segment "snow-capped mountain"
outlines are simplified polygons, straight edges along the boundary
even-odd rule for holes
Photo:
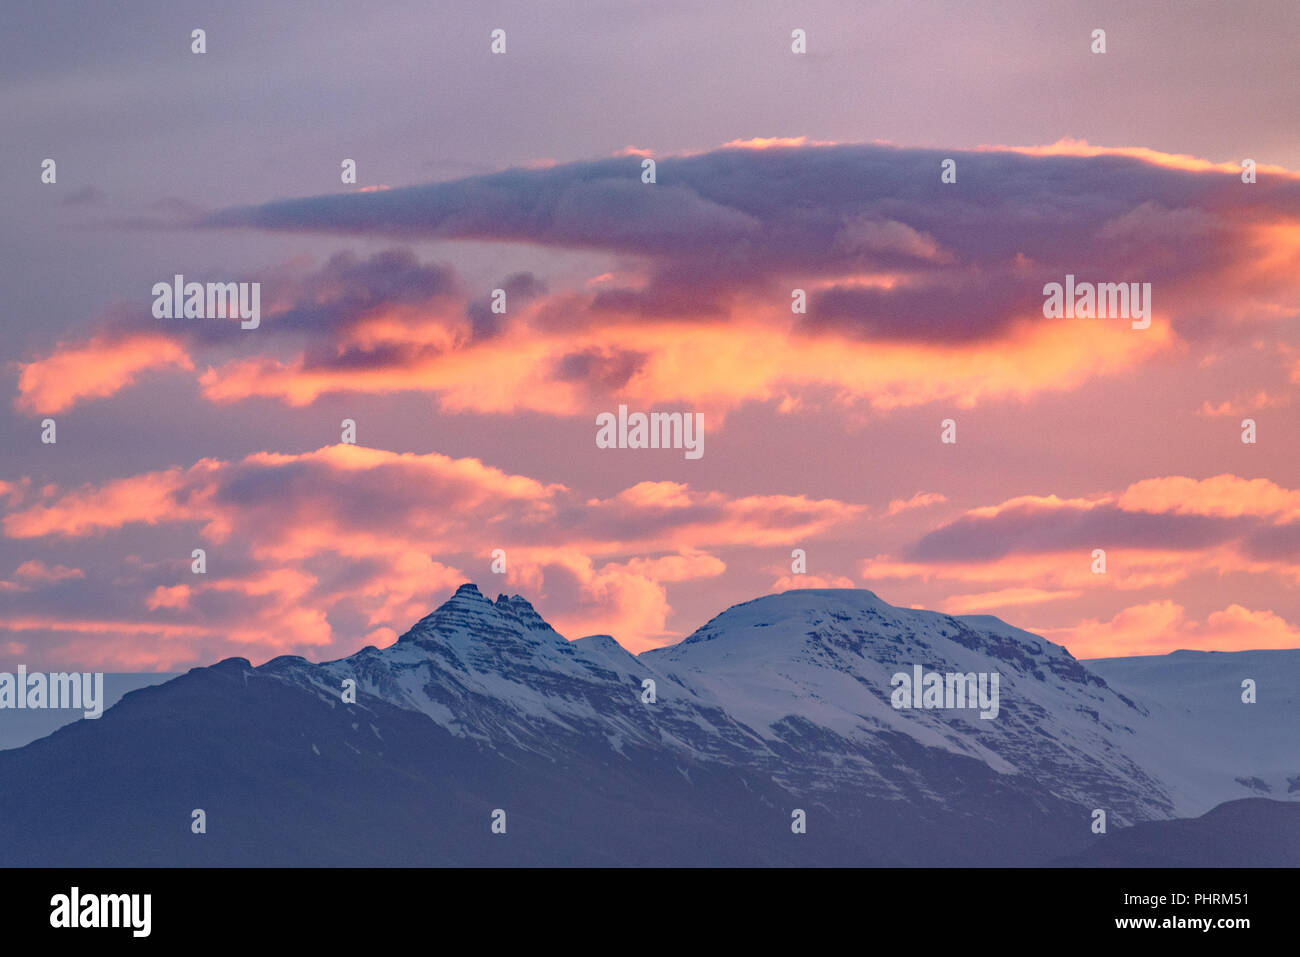
[[[607,635],[566,641],[519,595],[491,601],[468,583],[391,645],[320,665],[286,655],[257,668],[237,658],[128,695],[97,721],[80,721],[22,749],[0,753],[0,864],[1032,864],[1076,856],[1090,847],[1092,810],[1105,809],[1113,826],[1168,818],[1219,793],[1243,797],[1222,779],[1300,775],[1294,739],[1284,748],[1285,727],[1256,748],[1256,757],[1279,745],[1268,761],[1235,760],[1205,772],[1183,773],[1172,752],[1197,747],[1178,731],[1180,699],[1156,692],[1164,679],[1106,662],[1115,685],[1052,643],[989,617],[957,617],[890,606],[866,590],[802,590],[762,598],[725,611],[678,645],[632,656]],[[925,673],[998,675],[997,717],[981,718],[978,709],[894,708],[892,677],[918,668]],[[198,835],[189,828],[193,809],[203,809],[210,829]],[[504,835],[488,827],[496,810],[510,820]],[[802,811],[807,833],[791,826]]]
[[[1055,795],[1082,806],[1107,808],[1121,823],[1168,816],[1172,796],[1125,751],[1126,742],[1147,716],[1145,707],[1114,691],[1060,647],[988,616],[957,617],[890,606],[868,590],[796,590],[734,606],[677,645],[640,656],[765,737],[793,743],[808,723],[822,730],[820,786],[848,784],[885,796],[902,797],[905,769],[872,762],[871,753],[886,732],[902,734],[922,746],[973,758],[1002,775],[1021,775],[1052,784]],[[974,709],[895,709],[891,703],[891,675],[911,672],[919,664],[925,672],[999,674],[1000,707],[995,719],[983,719]],[[943,781],[933,786],[916,782],[939,799],[946,797]]]
[[[662,749],[684,760],[710,760],[760,770],[794,793],[852,788],[856,794],[899,800],[913,789],[942,804],[946,783],[926,780],[886,743],[891,732],[923,746],[978,760],[997,774],[1057,782],[1054,794],[1075,803],[1108,808],[1119,823],[1168,816],[1170,795],[1122,750],[1123,741],[1147,715],[1141,706],[1111,690],[1059,647],[990,618],[959,619],[930,612],[894,608],[866,590],[807,590],[764,598],[732,608],[678,645],[634,657],[606,635],[569,642],[549,627],[524,598],[500,596],[493,604],[472,585],[462,585],[450,601],[418,623],[390,649],[371,650],[319,668],[299,659],[277,659],[266,670],[298,677],[332,701],[349,676],[367,693],[424,713],[454,735],[546,753],[606,742],[613,753],[632,747]],[[970,711],[896,710],[890,705],[891,675],[914,667],[946,673],[1000,673],[1000,712],[994,721]],[[642,702],[645,679],[655,681],[655,703]]]
[[[1083,663],[1115,688],[1142,702],[1148,712],[1147,720],[1138,723],[1126,748],[1142,766],[1165,784],[1175,801],[1175,816],[1197,818],[1223,802],[1253,797],[1300,800],[1300,650],[1260,650],[1229,653],[1179,650],[1168,655],[1088,660]],[[1255,702],[1243,702],[1243,681],[1254,682]]]
[[[331,704],[338,701],[343,680],[356,679],[360,693],[425,714],[452,735],[476,741],[490,748],[500,745],[547,755],[573,749],[619,756],[627,747],[673,751],[691,758],[743,758],[762,742],[719,709],[699,700],[685,687],[653,670],[606,635],[568,641],[552,629],[522,597],[500,595],[494,604],[472,584],[466,584],[433,613],[422,619],[388,649],[369,648],[343,660],[315,666],[300,658],[281,657],[266,664],[265,671],[314,688]],[[642,703],[644,679],[656,680],[656,703]]]

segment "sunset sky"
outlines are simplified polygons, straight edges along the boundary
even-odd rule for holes
[[[235,656],[332,658],[391,641],[464,582],[525,597],[566,637],[609,633],[634,652],[677,641],[733,603],[795,587],[867,587],[892,604],[998,617],[1065,645],[1077,658],[1300,646],[1300,97],[1295,97],[1300,9],[1293,1],[1161,5],[1071,2],[723,3],[314,4],[293,16],[254,4],[135,3],[123,14],[91,3],[14,9],[1,36],[0,355],[0,662],[84,670],[171,671]],[[1042,286],[1070,275],[1092,282],[1151,282],[1154,312],[1147,330],[1120,319],[1044,319]],[[152,287],[178,274],[193,282],[261,282],[261,322],[154,319]],[[704,413],[704,453],[596,448],[596,415],[628,409]],[[507,31],[507,54],[489,53],[492,29]],[[190,573],[192,549],[207,550],[207,574]],[[207,53],[191,54],[191,29],[206,29]],[[357,161],[357,184],[339,182],[344,158]],[[507,314],[490,311],[492,289],[507,290]],[[807,574],[791,574],[792,549],[806,550]],[[1106,29],[1107,53],[1089,51],[1093,29]],[[793,29],[807,31],[808,53],[791,53]],[[957,443],[940,443],[942,420],[956,420]],[[57,183],[40,182],[44,158],[57,160]],[[340,443],[345,418],[357,422],[357,445]],[[807,314],[791,312],[794,288],[807,290]],[[41,443],[44,418],[57,421],[57,443]],[[1243,418],[1256,420],[1257,443],[1241,442]],[[657,183],[641,182],[644,157],[656,160]],[[957,182],[940,183],[943,160],[956,160]],[[507,574],[490,570],[495,548],[506,550]]]

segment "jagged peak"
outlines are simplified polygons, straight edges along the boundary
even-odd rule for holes
[[[430,632],[435,632],[444,627],[453,627],[463,623],[468,618],[481,616],[494,610],[492,602],[483,595],[475,584],[467,582],[459,585],[454,594],[416,624],[397,640],[402,642],[428,638]]]
[[[551,627],[524,597],[518,595],[508,596],[501,593],[494,602],[485,596],[474,583],[467,582],[460,585],[452,596],[408,630],[398,641],[430,640],[440,630],[464,628],[469,622],[496,619],[498,625],[506,624],[502,618],[529,631],[554,631]]]
[[[506,613],[514,616],[527,627],[531,629],[543,628],[550,629],[550,626],[535,609],[529,601],[517,594],[508,597],[503,593],[497,597],[496,607]]]

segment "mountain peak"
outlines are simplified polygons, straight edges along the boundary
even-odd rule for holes
[[[495,605],[499,610],[516,618],[526,627],[530,629],[551,628],[528,601],[520,595],[507,596],[503,593],[498,596]]]
[[[482,634],[485,629],[512,631],[518,634],[533,632],[554,632],[551,627],[523,596],[500,594],[494,602],[485,596],[474,583],[467,582],[460,585],[452,596],[415,624],[399,641],[426,641],[439,640],[457,632],[468,634]]]
[[[817,621],[824,615],[869,615],[879,619],[895,620],[900,615],[915,614],[910,610],[897,608],[880,599],[875,593],[864,589],[840,588],[813,589],[797,588],[743,602],[733,606],[716,616],[677,645],[668,646],[669,649],[680,649],[710,641],[724,633],[741,633],[755,628],[764,629],[793,621]]]
[[[399,641],[427,640],[436,634],[467,625],[495,611],[492,602],[483,595],[475,584],[467,582],[460,585],[452,596],[419,621],[408,631],[400,637]]]

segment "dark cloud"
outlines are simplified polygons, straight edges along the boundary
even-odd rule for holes
[[[213,213],[201,222],[209,227],[238,226],[408,238],[466,238],[518,240],[578,248],[613,249],[631,253],[664,254],[685,248],[701,248],[758,233],[761,223],[742,211],[716,203],[685,185],[647,186],[641,183],[639,159],[625,158],[588,164],[572,164],[541,170],[515,170],[445,183],[286,201]]]
[[[1285,524],[1265,527],[1249,536],[1245,541],[1243,551],[1251,559],[1269,562],[1288,562],[1300,564],[1300,522],[1290,522]]]
[[[1259,522],[1253,518],[1225,518],[1195,515],[1161,514],[1125,511],[1109,504],[1087,509],[1028,506],[1009,507],[992,516],[966,516],[924,535],[904,553],[908,561],[962,562],[994,560],[1013,554],[1030,554],[1077,550],[1086,555],[1094,548],[1148,548],[1164,550],[1195,550],[1238,539]]]
[[[451,267],[435,263],[421,264],[409,249],[393,248],[362,258],[347,250],[333,255],[318,269],[300,275],[284,268],[248,276],[185,275],[185,282],[231,281],[261,282],[261,323],[256,336],[307,336],[319,364],[328,365],[337,352],[335,344],[341,333],[390,309],[452,305],[463,294],[458,276]],[[191,320],[152,320],[158,329],[181,340],[209,344],[226,344],[244,334],[237,321]],[[148,308],[116,310],[104,333],[113,339],[140,333],[139,313],[150,314]],[[341,357],[333,364],[348,365],[360,360]]]
[[[1243,224],[1266,217],[1300,217],[1300,182],[1273,176],[1246,189],[1235,174],[1178,169],[1120,155],[1081,156],[904,149],[875,144],[822,147],[735,148],[659,160],[657,185],[642,184],[639,157],[581,162],[370,193],[321,196],[225,210],[206,217],[203,225],[404,237],[502,240],[639,255],[652,261],[651,277],[643,289],[615,289],[596,294],[592,308],[656,316],[707,313],[736,292],[767,292],[829,278],[832,286],[813,297],[804,328],[883,338],[966,339],[999,334],[1012,313],[1029,314],[1042,305],[1042,285],[1072,272],[1082,281],[1153,282],[1168,305],[1179,284],[1195,285],[1229,269],[1242,248],[1231,240]],[[834,281],[868,274],[902,277],[888,289]],[[940,163],[950,156],[958,161],[958,183],[940,183]]]
[[[830,329],[872,340],[911,340],[932,339],[936,341],[967,342],[994,334],[1024,314],[1025,303],[1033,303],[1041,299],[1041,284],[1023,277],[999,276],[992,279],[977,275],[954,277],[953,281],[923,285],[915,289],[833,286],[812,296],[804,326],[811,330]]]
[[[589,349],[564,355],[556,364],[553,377],[558,381],[573,382],[584,382],[604,390],[615,391],[622,388],[641,367],[647,358],[646,354],[628,350],[616,350],[606,351]]]
[[[292,305],[273,315],[269,325],[278,332],[303,331],[320,332],[340,330],[393,307],[428,305],[458,293],[459,283],[451,267],[419,263],[408,249],[390,249],[362,259],[349,252],[336,253],[318,270],[295,284]]]
[[[508,314],[546,293],[546,284],[530,272],[520,272],[509,275],[494,286],[506,292],[506,313],[493,312],[491,301],[480,298],[472,300],[466,307],[466,316],[470,320],[472,339],[479,340],[495,338],[506,328]]]
[[[731,297],[728,283],[722,283],[697,261],[684,269],[655,273],[643,288],[614,287],[600,289],[592,298],[588,309],[597,316],[608,313],[637,316],[645,318],[690,319],[725,317],[729,310],[727,303]],[[764,277],[755,277],[755,286],[768,284]]]

